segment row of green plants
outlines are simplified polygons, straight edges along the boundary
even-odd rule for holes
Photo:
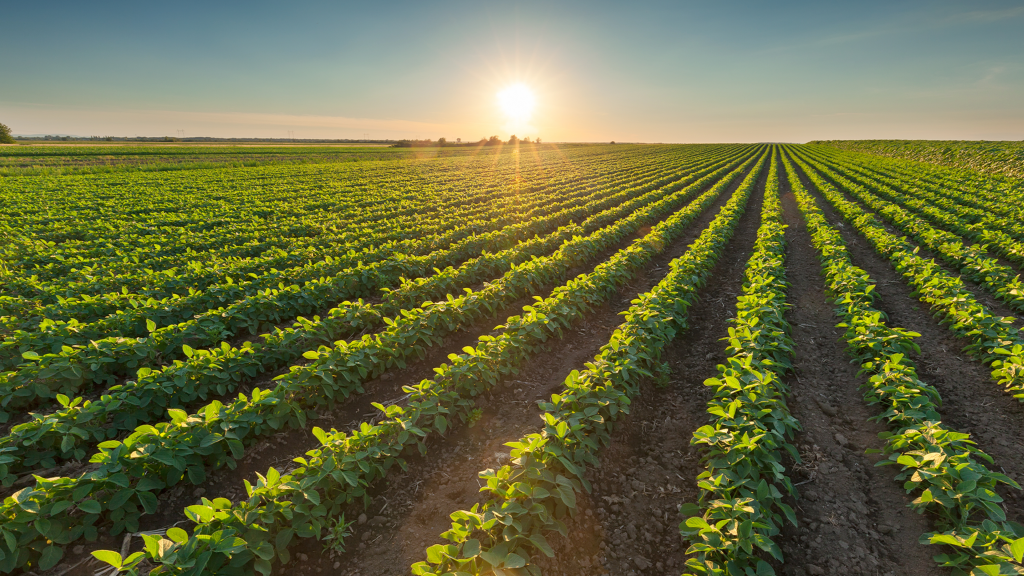
[[[698,502],[685,504],[679,510],[686,518],[680,525],[680,532],[690,543],[686,573],[715,576],[756,574],[760,576],[774,576],[775,570],[766,557],[783,563],[783,554],[775,540],[786,520],[796,526],[796,515],[784,499],[798,496],[782,462],[787,454],[799,464],[800,456],[792,441],[800,426],[785,402],[790,389],[782,379],[791,368],[794,349],[789,323],[785,320],[787,282],[785,276],[786,245],[779,191],[778,162],[776,158],[768,177],[757,238],[745,271],[745,279],[728,332],[725,364],[718,365],[718,376],[704,381],[715,393],[707,406],[713,422],[695,430],[691,444],[702,448],[705,470],[696,478],[700,494]]]
[[[965,218],[967,212],[962,205],[939,196],[932,188],[919,184],[907,192],[908,184],[898,178],[882,173],[876,173],[860,165],[849,162],[841,162],[836,159],[825,159],[815,154],[816,159],[827,163],[841,172],[847,177],[871,190],[875,194],[913,212],[932,224],[976,242],[980,248],[999,255],[1019,265],[1024,264],[1024,244],[1003,230],[1007,228],[1004,223],[990,223]]]
[[[924,140],[861,140],[837,141],[816,141],[811,143],[825,145],[840,149],[948,166],[993,174],[998,174],[1017,179],[1024,178],[1024,147],[1020,142],[1010,141],[946,141]]]
[[[821,147],[807,147],[806,150],[831,158],[844,158],[857,162],[861,167],[881,175],[899,178],[929,188],[943,204],[950,202],[976,210],[971,210],[973,218],[984,219],[988,214],[1009,217],[1018,222],[1024,208],[1018,204],[1024,191],[1014,192],[998,179],[966,170],[952,170],[913,162],[874,157],[864,155],[839,152]]]
[[[383,228],[373,224],[355,229],[360,238],[346,238],[354,230],[345,230],[341,239],[337,236],[322,238],[331,242],[330,247],[275,249],[256,257],[223,261],[221,266],[211,266],[205,262],[194,262],[182,268],[151,272],[138,266],[122,275],[106,275],[80,283],[63,277],[59,282],[43,284],[33,277],[11,278],[6,289],[9,294],[0,301],[4,314],[19,316],[16,322],[8,320],[7,324],[21,330],[32,330],[42,318],[56,321],[74,319],[82,323],[95,322],[123,310],[134,309],[145,315],[147,309],[163,308],[168,310],[165,317],[152,316],[161,326],[182,318],[181,314],[170,314],[176,306],[190,311],[202,306],[205,299],[222,303],[227,297],[236,299],[244,282],[243,295],[284,281],[291,282],[334,273],[338,265],[350,266],[360,261],[370,263],[401,253],[422,254],[427,250],[458,240],[487,227],[499,227],[518,220],[518,213],[511,218],[494,218],[503,210],[507,211],[514,206],[525,211],[545,206],[552,201],[548,194],[535,193],[521,197],[494,194],[485,208],[463,203],[449,207],[442,213],[425,212],[419,216],[390,221]],[[119,327],[101,325],[96,329],[113,336]],[[581,191],[563,190],[568,199],[578,200]],[[33,304],[36,308],[15,310],[16,304]],[[118,286],[115,292],[96,292],[112,285]]]
[[[381,237],[381,230],[374,230],[375,225],[357,229],[358,237],[344,242],[331,242],[325,247],[331,249],[324,254],[332,254],[343,256],[342,260],[348,259],[352,261],[360,260],[367,262],[387,256],[389,247],[387,243],[378,239],[376,244],[385,244],[374,251],[361,254],[352,250],[352,246],[358,246],[360,242],[366,242],[368,238]],[[396,233],[408,236],[407,240],[391,247],[403,253],[413,253],[422,251],[424,243],[429,247],[429,242],[425,243],[421,237],[423,235],[416,226],[409,227],[397,226],[397,222],[386,221],[385,231],[391,228],[398,228]],[[180,274],[180,281],[175,280],[179,289],[194,288],[208,279],[204,275],[218,272],[206,270],[200,265],[200,270],[195,272],[188,271],[184,274]],[[506,210],[521,218],[526,216],[518,213],[529,208],[529,204],[514,191],[501,193],[510,198],[503,199],[505,203],[514,202],[509,206],[515,206],[517,210]],[[597,181],[589,181],[575,187],[556,187],[558,192],[566,192],[583,190],[583,195],[591,194],[600,189],[603,182]],[[607,182],[617,182],[620,186],[625,182],[637,181],[638,184],[643,183],[641,178],[631,178],[631,174],[621,175]],[[227,273],[220,277],[221,282],[225,277],[248,278],[244,270],[236,270],[237,274]],[[104,282],[111,279],[101,274],[90,274],[95,281]],[[119,293],[127,286],[120,283],[116,283],[109,287]],[[529,195],[524,193],[522,196],[527,199],[533,197],[542,198],[546,195],[542,193]],[[661,166],[660,171],[664,171],[679,170],[675,166]],[[293,261],[293,265],[305,262],[310,259],[303,257]],[[152,289],[153,281],[144,281],[148,289]],[[137,299],[144,301],[148,297],[144,294]],[[136,264],[133,274],[140,274]],[[596,189],[588,192],[587,187]],[[422,210],[428,214],[431,210]],[[314,258],[319,261],[325,258]],[[546,192],[550,197],[550,189]],[[339,244],[343,249],[339,252]],[[660,170],[654,170],[655,174]]]
[[[493,195],[484,210],[460,208],[440,214],[426,214],[417,222],[394,222],[365,229],[358,240],[337,244],[315,256],[306,252],[286,253],[259,274],[239,270],[224,272],[205,268],[151,275],[140,269],[133,272],[131,286],[122,283],[119,292],[83,298],[69,298],[51,294],[48,303],[17,320],[7,320],[16,330],[6,347],[7,352],[14,346],[23,351],[31,346],[41,349],[47,335],[52,344],[53,332],[62,332],[67,320],[74,319],[71,330],[79,342],[111,336],[137,337],[146,335],[145,320],[154,321],[159,328],[180,322],[210,309],[235,302],[282,283],[294,284],[337,275],[361,263],[368,265],[403,256],[424,256],[480,234],[516,225],[615,193],[615,187],[597,186],[596,190],[585,185],[561,191],[565,195],[553,202],[548,190],[532,194]],[[171,283],[177,292],[162,292],[161,280]],[[148,295],[131,292],[140,285],[147,286]],[[14,303],[38,302],[31,298],[15,298]],[[289,263],[290,267],[276,269],[276,265]],[[624,178],[618,184],[632,182],[631,178]]]
[[[753,158],[688,206],[628,249],[622,250],[591,273],[573,280],[536,306],[526,308],[524,317],[512,317],[497,337],[480,337],[481,344],[437,369],[437,378],[406,389],[411,396],[405,408],[395,405],[384,408],[386,421],[377,425],[364,424],[354,433],[324,433],[324,447],[299,462],[301,467],[285,477],[271,471],[254,486],[248,485],[249,499],[233,505],[222,498],[189,508],[189,517],[201,521],[196,533],[179,547],[158,546],[158,561],[166,570],[187,571],[202,563],[209,572],[268,573],[270,559],[288,560],[287,546],[294,536],[320,536],[327,518],[335,516],[343,504],[365,497],[365,486],[396,463],[405,446],[426,448],[419,439],[427,426],[442,433],[450,426],[446,414],[459,405],[468,413],[473,397],[515,366],[552,335],[560,333],[565,321],[581,316],[665,246],[665,230],[677,234],[752,162]],[[45,479],[7,499],[0,509],[0,530],[13,533],[18,555],[0,567],[8,570],[42,561],[47,539],[62,544],[97,535],[97,524],[110,523],[109,531],[136,530],[139,516],[156,505],[155,492],[180,481],[203,482],[206,468],[232,463],[244,448],[243,442],[288,425],[305,427],[308,410],[361,390],[362,379],[375,377],[419,348],[416,341],[437,341],[448,320],[434,310],[449,310],[448,318],[469,308],[487,308],[492,300],[520,285],[534,292],[536,284],[523,282],[536,267],[537,259],[521,267],[518,281],[435,304],[426,311],[437,319],[415,334],[413,342],[384,341],[393,332],[308,353],[313,363],[281,377],[274,391],[257,391],[226,406],[214,403],[192,415],[171,410],[173,422],[142,427],[122,442],[104,443],[90,461],[99,468],[78,478]],[[657,208],[651,206],[590,237],[567,244],[560,252],[564,270],[578,264],[585,254],[599,254],[651,222]],[[47,520],[48,533],[40,533],[38,519]],[[377,344],[370,350],[357,351],[358,343]],[[122,479],[128,482],[122,489],[112,484]],[[218,528],[219,523],[229,523],[233,528]]]
[[[846,200],[839,191],[803,162],[798,153],[793,153],[793,161],[839,214],[867,239],[878,253],[888,259],[914,290],[914,295],[933,310],[956,335],[969,341],[964,350],[992,368],[992,379],[1017,398],[1024,401],[1024,341],[1010,319],[995,315],[978,301],[959,277],[952,276],[933,260],[917,254],[918,248],[909,242],[888,232],[873,214],[867,213],[856,203]]]
[[[89,322],[88,314],[102,316],[117,310],[109,308],[133,299],[140,302],[189,293],[189,289],[198,290],[224,282],[226,278],[247,278],[252,274],[264,274],[273,269],[286,271],[306,263],[323,260],[325,256],[346,257],[359,254],[358,259],[368,262],[395,252],[415,253],[421,249],[424,237],[441,234],[453,227],[484,216],[488,219],[498,216],[528,219],[526,211],[546,200],[562,201],[591,193],[615,182],[631,181],[638,185],[655,173],[667,174],[680,167],[651,157],[641,168],[612,170],[597,178],[563,180],[525,188],[488,189],[423,205],[422,200],[407,208],[400,204],[384,215],[373,215],[366,205],[358,204],[358,212],[350,215],[335,213],[334,218],[343,218],[344,225],[309,238],[299,238],[267,251],[213,262],[191,259],[174,268],[151,273],[140,271],[138,257],[123,263],[126,269],[122,273],[112,274],[109,265],[100,270],[79,271],[86,277],[79,281],[71,275],[63,275],[54,282],[41,282],[31,277],[13,277],[5,286],[3,293],[44,304],[42,308],[33,311],[34,315],[55,320],[73,318]],[[145,269],[160,265],[146,258]],[[9,307],[1,297],[0,306]]]
[[[0,375],[0,386],[4,391],[0,404],[6,409],[33,404],[44,398],[52,398],[59,394],[72,394],[85,384],[111,382],[116,377],[139,365],[156,364],[183,357],[186,346],[211,345],[226,334],[246,326],[254,332],[267,314],[281,314],[280,303],[293,303],[292,308],[319,310],[331,306],[352,290],[350,277],[336,281],[324,280],[301,287],[294,286],[266,293],[262,299],[247,298],[243,306],[233,306],[195,321],[190,331],[186,325],[180,332],[159,328],[146,340],[110,338],[92,342],[85,346],[35,358],[15,372]],[[463,260],[494,246],[512,245],[554,224],[565,224],[610,206],[618,206],[617,210],[595,219],[587,220],[584,232],[589,233],[613,221],[612,214],[621,215],[704,177],[721,163],[710,163],[664,188],[652,188],[653,184],[625,190],[614,196],[586,205],[566,208],[547,218],[539,218],[522,226],[511,227],[475,238],[475,245],[456,251],[439,251],[426,258],[412,258],[356,269],[358,285],[378,284],[390,276],[397,283],[405,274],[429,270],[431,265]],[[720,172],[740,163],[739,159],[718,170]]]
[[[406,389],[412,395],[406,407],[392,406],[384,408],[386,420],[377,426],[365,425],[351,435],[333,432],[320,434],[323,446],[299,461],[300,468],[274,482],[269,481],[278,474],[271,470],[250,492],[250,500],[233,505],[227,516],[213,502],[203,503],[214,511],[212,518],[201,518],[192,537],[163,552],[159,540],[150,548],[158,553],[149,558],[159,566],[155,573],[179,573],[192,568],[197,573],[244,573],[253,569],[268,575],[273,560],[288,562],[287,546],[294,537],[319,536],[326,519],[350,502],[365,497],[365,486],[401,461],[402,449],[416,447],[427,450],[420,437],[430,433],[444,433],[457,418],[465,422],[476,405],[473,397],[488,389],[542,347],[544,341],[556,335],[622,286],[656,254],[662,252],[718,195],[710,191],[704,195],[705,201],[692,203],[598,267],[594,272],[577,278],[537,304],[524,309],[527,315],[511,318],[499,336],[481,338],[479,345],[451,358],[453,364],[440,367],[436,378]],[[210,536],[236,545],[233,550],[217,550],[208,543]],[[319,510],[303,507],[312,492],[321,504]],[[315,534],[303,529],[309,524],[315,525]],[[718,193],[729,183],[721,182]],[[306,491],[291,489],[297,484]]]
[[[281,270],[321,259],[317,257],[333,246],[343,245],[358,252],[367,249],[366,238],[352,236],[374,230],[379,226],[378,216],[371,214],[339,216],[343,223],[314,237],[268,239],[213,251],[186,250],[178,255],[184,260],[167,269],[167,258],[133,257],[113,263],[102,262],[89,266],[79,265],[65,275],[42,281],[38,269],[30,270],[32,276],[12,277],[3,291],[7,295],[36,299],[44,306],[35,312],[44,317],[59,319],[55,314],[72,314],[73,318],[84,315],[74,305],[91,297],[116,300],[122,292],[135,299],[160,298],[181,293],[182,285],[198,289],[223,282],[226,277],[241,278],[275,269]],[[419,206],[420,219],[413,213],[388,218],[389,227],[378,231],[377,243],[382,245],[397,244],[410,238],[410,232],[416,232],[416,236],[428,236],[441,233],[453,227],[454,223],[474,220],[493,213],[473,197],[437,198],[439,210]],[[489,190],[488,198],[501,203],[509,203],[508,190]],[[138,270],[139,261],[152,273]],[[457,220],[448,219],[446,212],[454,212]],[[280,221],[297,217],[290,215],[280,215]],[[65,304],[65,309],[55,309],[57,303]],[[104,266],[102,273],[96,266]],[[179,269],[178,275],[170,272]]]
[[[667,381],[668,366],[659,360],[664,346],[687,327],[687,313],[733,233],[760,174],[761,170],[749,175],[703,233],[692,243],[685,254],[670,264],[670,273],[649,292],[639,295],[625,315],[626,319],[583,372],[573,371],[564,382],[565,390],[541,405],[544,428],[511,444],[510,465],[481,471],[482,491],[492,495],[486,503],[452,513],[452,528],[440,536],[451,543],[428,547],[425,560],[412,565],[412,574],[419,576],[436,576],[452,574],[540,574],[540,569],[530,558],[537,553],[553,556],[547,537],[554,533],[567,535],[566,519],[577,514],[577,494],[592,489],[585,475],[588,467],[598,464],[597,451],[609,441],[614,422],[629,411],[631,402],[645,377]]]
[[[1024,311],[1024,285],[1014,269],[1001,263],[986,252],[983,247],[976,245],[966,246],[962,238],[950,232],[935,228],[903,207],[878,197],[884,194],[884,188],[873,183],[850,180],[833,164],[829,169],[814,161],[808,163],[870,209],[874,210],[898,230],[915,239],[947,263],[955,267],[968,278],[974,281],[1015,310]]]
[[[514,268],[537,256],[544,257],[568,241],[560,263],[556,254],[553,271],[572,263],[563,257],[574,249],[572,238],[616,224],[631,213],[664,199],[666,189],[636,198],[588,218],[581,226],[566,226],[553,235],[535,239],[494,255],[486,255],[457,269],[449,268],[428,278],[405,282],[400,288],[387,293],[380,304],[370,305],[361,301],[344,303],[330,312],[325,319],[303,320],[288,330],[278,330],[236,348],[225,345],[207,350],[189,350],[189,358],[160,370],[143,371],[136,381],[115,387],[97,401],[60,397],[61,409],[53,413],[36,415],[28,422],[13,426],[9,435],[0,440],[0,464],[7,467],[2,479],[5,484],[35,467],[51,467],[69,458],[84,459],[86,447],[159,418],[170,408],[185,408],[197,399],[230,393],[263,371],[281,368],[318,344],[334,342],[340,336],[379,327],[389,321],[390,341],[377,343],[369,335],[353,345],[359,350],[391,347],[413,353],[409,345],[432,344],[439,329],[442,334],[459,328],[523,295],[528,286],[541,284],[552,274],[525,276],[543,268],[544,261],[534,262],[534,267],[518,271]],[[493,279],[496,272],[499,278],[489,290],[488,307],[472,306],[467,314],[444,318],[454,313],[442,307],[427,313],[424,306],[405,308],[444,295],[485,279]],[[729,170],[722,168],[661,205],[655,213],[663,213],[693,197],[701,187]],[[392,320],[384,320],[394,314],[400,314]],[[449,307],[455,299],[448,295]]]
[[[920,379],[910,356],[921,352],[915,341],[917,333],[885,324],[885,314],[873,306],[877,293],[867,272],[854,266],[840,234],[832,227],[789,165],[790,183],[823,267],[828,292],[845,333],[849,353],[868,380],[863,386],[865,401],[879,407],[880,413],[872,418],[887,424],[890,431],[883,434],[885,460],[880,463],[899,468],[895,477],[913,497],[910,507],[920,513],[929,513],[936,531],[921,535],[922,544],[944,545],[944,551],[934,557],[941,567],[951,569],[954,576],[976,576],[1024,573],[1024,526],[1007,520],[997,490],[1001,484],[1021,489],[1015,481],[985,466],[994,462],[968,436],[943,425],[939,411],[941,401],[938,391]]]
[[[532,191],[548,185],[591,179],[611,171],[711,149],[704,146],[681,151],[664,147],[624,150],[612,156],[569,150],[519,158],[507,154],[486,158],[436,159],[428,163],[382,162],[236,171],[197,171],[172,176],[158,175],[76,178],[27,179],[0,185],[8,219],[0,222],[0,230],[12,241],[0,248],[5,260],[16,270],[30,269],[42,278],[65,278],[84,268],[96,268],[96,275],[134,261],[144,261],[150,268],[181,266],[211,250],[215,253],[252,241],[279,240],[281,249],[313,243],[330,248],[318,238],[336,235],[353,221],[378,222],[411,209],[429,213],[432,205],[461,200],[471,204],[485,202],[487,197],[505,190]],[[343,243],[359,237],[337,238]],[[192,251],[185,260],[174,259]]]

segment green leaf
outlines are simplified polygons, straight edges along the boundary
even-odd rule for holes
[[[1021,563],[1024,558],[1024,537],[1018,539],[1013,541],[1011,545],[1011,552],[1014,558],[1017,563]]]
[[[480,544],[479,540],[475,539],[468,539],[464,544],[462,548],[462,554],[463,558],[472,558],[480,554]]]
[[[189,537],[187,532],[180,528],[176,527],[172,527],[167,530],[166,534],[169,539],[177,544],[181,544],[187,541]]]
[[[442,563],[445,557],[445,545],[433,545],[426,550],[428,563],[429,562],[433,564],[438,564]]]
[[[146,321],[147,331],[151,333],[155,331],[157,327],[156,323],[152,320],[151,319],[147,319]]]
[[[83,502],[78,505],[78,508],[83,511],[90,514],[99,514],[102,510],[102,505],[98,501],[90,499]]]
[[[953,536],[945,534],[937,534],[932,536],[929,543],[936,544],[945,544],[950,545],[956,547],[962,547],[963,545],[958,539]]]
[[[61,548],[54,546],[47,546],[43,551],[39,561],[39,568],[42,570],[48,570],[57,564],[63,556],[63,552]]]
[[[327,435],[325,431],[319,427],[315,427],[312,429],[312,433],[322,445],[327,443]]]
[[[122,566],[122,557],[118,552],[107,550],[98,550],[91,553],[95,558],[112,566],[118,569]]]
[[[195,485],[203,482],[206,478],[204,467],[201,465],[193,465],[188,468],[188,474],[190,482]]]
[[[521,568],[526,566],[526,560],[521,556],[514,553],[510,553],[506,556],[503,567],[511,569],[517,568]]]

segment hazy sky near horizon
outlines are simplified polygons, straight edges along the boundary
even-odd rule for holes
[[[0,55],[0,120],[18,134],[163,136],[277,137],[320,138],[439,138],[474,140],[495,134],[505,138],[510,129],[495,99],[498,91],[516,81],[533,88],[537,105],[525,134],[555,141],[713,142],[877,138],[1024,140],[1024,5],[1023,1],[709,2],[549,2],[391,1],[386,3],[312,2],[177,2],[4,2],[4,43]]]

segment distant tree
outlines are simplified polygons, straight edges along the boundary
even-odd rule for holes
[[[17,143],[11,135],[11,129],[4,124],[0,123],[0,143],[8,144],[12,144]]]
[[[508,144],[511,145],[518,145],[519,141],[518,137],[514,134],[509,137]]]
[[[538,144],[542,143],[541,142],[541,138],[540,137],[536,137],[535,139],[535,143]]]
[[[614,144],[616,143],[615,141],[611,141],[610,144]]]
[[[525,137],[522,141],[522,143],[527,144],[531,143],[530,137]]]
[[[500,145],[503,143],[497,135],[493,135],[487,140],[486,144],[492,146],[496,145]]]
[[[442,137],[438,139],[437,144],[442,147],[446,145],[448,143],[447,142],[446,138]]]

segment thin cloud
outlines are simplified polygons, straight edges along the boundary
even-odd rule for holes
[[[1015,7],[999,10],[976,10],[963,12],[951,15],[942,19],[942,23],[951,24],[955,24],[973,22],[979,22],[986,23],[1012,19],[1024,16],[1024,6]]]

